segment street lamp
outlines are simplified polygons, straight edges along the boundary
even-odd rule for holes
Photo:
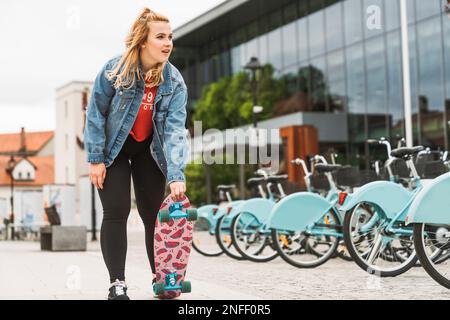
[[[10,218],[11,230],[11,240],[15,240],[14,215],[14,197],[13,199],[14,191],[14,181],[13,172],[16,162],[13,155],[11,155],[11,157],[8,162],[7,166],[5,170],[10,176],[11,198],[10,196],[11,212]]]
[[[255,112],[255,108],[257,103],[257,98],[256,94],[257,88],[256,73],[257,71],[262,69],[262,66],[259,61],[257,57],[251,57],[250,61],[244,66],[244,69],[249,70],[251,71],[252,75],[252,84],[253,100],[252,115],[253,127],[255,128],[257,127],[256,114],[257,113],[261,112],[262,110],[258,111],[260,112]]]
[[[262,106],[257,106],[257,87],[256,72],[263,68],[259,61],[257,57],[251,57],[250,61],[243,68],[251,71],[252,75],[252,96],[253,100],[252,107],[252,117],[253,127],[255,128],[256,140],[256,161],[258,166],[258,162],[259,164],[258,156],[259,136],[258,138],[257,123],[256,114],[262,112],[263,108]]]

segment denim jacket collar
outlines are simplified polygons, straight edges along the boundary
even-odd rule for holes
[[[160,85],[158,89],[158,93],[162,95],[168,95],[173,93],[173,86],[172,81],[171,66],[169,61],[166,61],[163,71],[163,76],[164,80],[162,84]],[[143,84],[144,80],[144,73],[142,70],[142,65],[140,59],[139,61],[139,70],[141,78],[141,81]]]

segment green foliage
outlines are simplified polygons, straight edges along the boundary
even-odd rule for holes
[[[247,72],[239,72],[232,76],[223,78],[217,82],[212,83],[204,87],[201,96],[194,109],[193,121],[202,121],[204,130],[211,128],[222,130],[252,123],[252,111],[253,101],[252,80]],[[273,75],[274,71],[273,67],[268,64],[258,73],[257,80],[256,100],[257,104],[264,107],[263,112],[257,115],[258,121],[265,120],[272,117],[273,107],[277,101],[284,99],[288,95],[286,81],[283,79],[275,79]]]

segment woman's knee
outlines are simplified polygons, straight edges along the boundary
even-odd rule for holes
[[[103,206],[103,220],[110,221],[116,221],[127,220],[128,217],[131,209],[131,204],[129,201],[125,202],[112,201]]]

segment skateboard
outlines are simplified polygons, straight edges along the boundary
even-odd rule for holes
[[[197,219],[197,210],[192,208],[188,199],[186,196],[181,200],[177,202],[173,200],[170,195],[165,198],[159,210],[155,227],[154,242],[154,251],[156,275],[156,281],[153,286],[153,290],[156,296],[161,299],[170,299],[178,297],[183,293],[191,292],[191,285],[189,281],[184,281],[190,253],[192,245],[192,239],[193,221]]]

